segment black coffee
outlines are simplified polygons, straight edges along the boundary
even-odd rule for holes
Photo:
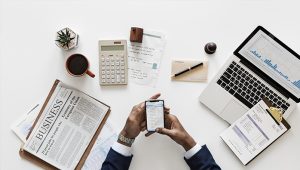
[[[70,56],[67,62],[67,67],[72,74],[77,75],[81,75],[86,72],[86,71],[88,68],[88,62],[86,58],[82,55],[78,54],[73,54],[75,55]]]

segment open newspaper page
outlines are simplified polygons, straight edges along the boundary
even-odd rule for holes
[[[86,149],[109,108],[109,107],[103,104],[89,96],[60,82],[57,86],[42,114],[25,144],[23,149],[60,169],[75,169],[82,156]]]

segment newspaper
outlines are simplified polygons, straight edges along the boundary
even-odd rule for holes
[[[117,139],[118,136],[116,131],[109,120],[107,120],[102,129],[99,135],[82,168],[82,170],[97,170],[101,169],[103,163],[110,149],[113,144]],[[27,142],[26,141],[26,138],[28,135],[33,124],[35,119],[36,119],[41,108],[41,103],[43,102],[38,102],[39,104],[33,105],[35,106],[30,109],[30,111],[26,113],[15,122],[14,123],[11,128],[14,133],[18,136],[23,143]]]
[[[47,105],[43,111],[23,148],[26,151],[34,155],[60,169],[75,169],[82,156],[109,108],[109,107],[80,91],[69,87],[61,82],[60,82],[55,89]]]

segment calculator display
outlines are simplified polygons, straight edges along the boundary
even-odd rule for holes
[[[101,51],[120,51],[124,50],[124,45],[114,45],[110,46],[101,46]]]

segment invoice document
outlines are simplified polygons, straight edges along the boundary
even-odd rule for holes
[[[262,100],[258,103],[251,109],[235,122],[227,129],[220,135],[223,140],[240,160],[244,165],[248,164],[248,163],[273,142],[289,129],[291,127],[286,123],[282,123],[286,121],[283,121],[279,123],[273,118],[268,110],[269,108],[265,102]]]

